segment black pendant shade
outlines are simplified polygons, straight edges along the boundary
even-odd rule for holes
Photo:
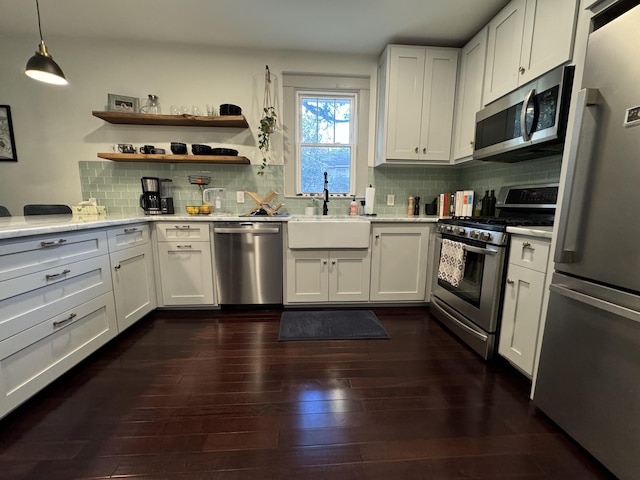
[[[57,85],[67,85],[68,83],[62,70],[49,54],[43,39],[41,27],[38,0],[36,0],[39,32],[40,34],[40,42],[38,50],[28,61],[25,70],[25,74],[34,79],[44,82]]]

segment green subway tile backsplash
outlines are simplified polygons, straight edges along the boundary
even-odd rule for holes
[[[188,175],[211,176],[210,187],[226,188],[226,212],[237,215],[248,212],[255,203],[247,196],[244,204],[237,204],[235,191],[246,190],[255,192],[260,196],[264,196],[271,190],[284,192],[284,168],[280,165],[270,165],[264,176],[257,176],[258,166],[133,163],[123,163],[103,161],[80,161],[79,170],[83,199],[93,197],[111,213],[134,214],[142,212],[137,204],[141,191],[140,180],[141,176],[148,176],[172,179],[175,212],[183,213],[186,205],[201,204],[200,188],[188,182]],[[498,189],[503,185],[514,184],[556,182],[560,179],[561,155],[511,164],[488,162],[455,166],[382,166],[368,169],[368,180],[376,189],[374,212],[381,214],[406,215],[408,195],[419,196],[421,205],[430,203],[439,193],[465,189],[473,190],[482,197],[485,190]],[[275,200],[284,204],[282,212],[301,215],[306,207],[315,202],[309,199],[286,198],[282,195]],[[340,199],[332,198],[329,207],[331,214],[347,214],[350,198]],[[388,194],[395,195],[395,206],[386,206]]]

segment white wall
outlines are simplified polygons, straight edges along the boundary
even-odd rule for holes
[[[25,203],[55,203],[74,204],[81,200],[78,161],[97,160],[96,153],[109,151],[109,146],[116,143],[151,144],[168,149],[170,141],[183,141],[187,143],[223,143],[238,149],[256,165],[262,161],[257,147],[256,130],[262,108],[264,85],[264,69],[267,63],[275,77],[274,101],[281,107],[281,80],[283,71],[369,75],[372,85],[369,153],[373,155],[376,57],[302,53],[290,51],[254,51],[155,43],[110,42],[56,37],[46,37],[47,46],[54,58],[63,69],[70,83],[65,87],[47,85],[28,78],[23,73],[25,64],[38,46],[35,36],[0,36],[0,104],[11,105],[18,163],[0,161],[0,204],[7,206],[14,215],[21,215]],[[159,96],[164,113],[168,114],[170,105],[199,105],[203,110],[206,104],[234,103],[241,106],[251,128],[246,130],[220,132],[210,128],[127,126],[110,125],[92,116],[91,110],[105,110],[108,92],[143,98],[150,92]],[[278,136],[279,144],[272,153],[273,163],[282,163],[282,137]]]

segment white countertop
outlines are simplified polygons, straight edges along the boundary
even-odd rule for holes
[[[553,234],[553,226],[507,226],[507,232],[513,234],[525,235],[534,237],[545,238],[551,239]]]
[[[318,217],[292,216],[256,216],[250,217],[240,216],[194,215],[156,215],[152,216],[138,215],[122,215],[108,214],[99,216],[91,215],[79,216],[57,215],[49,215],[0,217],[0,240],[30,236],[91,229],[145,222],[158,221],[181,222],[243,221],[280,222],[296,221],[302,219],[309,220],[314,218],[332,220],[340,219],[358,221],[367,220],[373,222],[424,223],[434,223],[438,221],[438,216],[399,217],[382,215],[361,217],[338,216]]]

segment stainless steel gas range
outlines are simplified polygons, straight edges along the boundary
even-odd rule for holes
[[[553,224],[558,190],[558,184],[503,186],[498,196],[499,215],[495,217],[457,217],[439,220],[436,231],[435,264],[430,310],[437,319],[485,359],[490,359],[496,350],[505,280],[505,271],[509,242],[508,226],[547,226]]]

